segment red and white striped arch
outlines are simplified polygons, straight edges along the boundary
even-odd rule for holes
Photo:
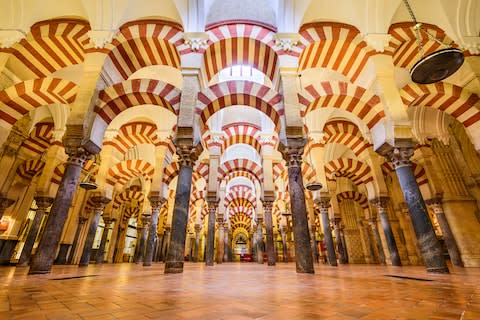
[[[416,179],[418,185],[420,186],[428,183],[428,177],[427,177],[425,169],[420,165],[414,162],[411,162],[413,173]],[[384,162],[382,165],[382,171],[384,175],[388,175],[395,171],[392,163],[390,162]]]
[[[164,173],[162,178],[162,182],[167,186],[169,186],[172,181],[179,173],[180,167],[178,163],[179,162],[171,162],[166,168],[165,166]]]
[[[254,162],[250,160],[246,159],[236,159],[223,162],[218,168],[218,181],[224,180],[227,176],[229,174],[236,171],[244,171],[249,173],[253,175],[259,182],[263,182],[263,170],[261,166]]]
[[[158,138],[157,133],[157,128],[154,124],[147,122],[131,122],[122,126],[119,131],[118,135],[111,140],[105,141],[103,145],[109,145],[113,146],[116,150],[122,154],[124,154],[131,148],[137,145],[142,144],[152,144],[156,146],[167,145],[170,143],[167,141],[162,141]]]
[[[375,50],[367,46],[358,29],[350,25],[332,22],[320,22],[305,24],[300,30],[300,43],[297,48],[292,49],[298,56],[300,54],[298,72],[310,68],[327,68],[338,72],[344,75],[353,82],[357,80],[365,67],[370,57],[375,54]]]
[[[413,22],[404,22],[391,25],[388,32],[392,37],[387,48],[385,50],[384,54],[388,54],[392,55],[394,65],[401,68],[405,68],[409,69],[422,57],[418,49],[418,44]],[[441,44],[429,38],[429,36],[424,31],[420,31],[420,35],[425,56],[437,50],[441,49]],[[438,27],[434,25],[422,23],[422,29],[426,30],[436,39],[443,43],[452,43],[452,40]]]
[[[443,82],[438,82],[434,84],[425,85],[412,83],[405,86],[400,93],[404,104],[408,106],[425,106],[433,108],[449,114],[455,118],[467,128],[475,131],[480,129],[480,95],[449,83]]]
[[[30,32],[26,38],[15,44],[10,48],[0,50],[11,54],[12,63],[17,64],[19,63],[25,67],[25,73],[23,79],[43,78],[61,69],[74,65],[84,63],[85,47],[89,41],[87,33],[90,29],[88,22],[82,20],[70,19],[55,19],[38,22],[31,27]]]
[[[324,135],[322,143],[325,145],[329,143],[333,143],[342,144],[349,148],[358,156],[367,149],[372,146],[368,141],[364,139],[361,132],[357,126],[353,123],[348,121],[331,121],[326,124],[324,128]]]
[[[305,162],[302,162],[301,167],[301,171],[304,183],[310,183],[315,181],[316,173],[312,166],[309,164]]]
[[[59,164],[56,168],[55,166],[54,172],[52,176],[51,181],[53,184],[60,185],[60,183],[63,177],[65,170],[66,165],[65,163],[61,163],[63,164]]]
[[[228,81],[213,85],[201,91],[198,95],[196,112],[200,117],[202,129],[205,129],[207,121],[213,114],[222,109],[230,106],[241,105],[249,106],[262,112],[271,119],[278,131],[280,124],[280,116],[284,114],[284,110],[282,102],[282,96],[274,90],[266,86],[249,81]]]
[[[106,76],[107,79],[111,79],[114,83],[126,80],[131,75],[141,68],[154,65],[164,65],[179,69],[180,65],[180,52],[185,53],[190,52],[189,48],[185,43],[181,26],[174,23],[158,20],[140,20],[127,23],[120,28],[119,32],[113,41],[105,46],[101,51],[108,53],[108,57],[105,63],[102,71]],[[91,51],[100,51],[92,48]]]
[[[28,180],[32,180],[33,178],[41,173],[45,165],[45,162],[40,159],[32,159],[24,161],[16,170],[17,175],[24,179]]]
[[[104,121],[108,124],[118,115],[123,111],[129,108],[140,105],[149,104],[157,105],[166,109],[177,115],[179,111],[181,91],[172,85],[158,80],[146,79],[133,79],[116,84],[101,91],[99,94],[98,102],[94,110]]]
[[[288,177],[288,171],[286,167],[282,162],[277,162],[279,163],[275,163],[272,167],[273,177],[274,181],[276,180],[280,177],[282,180],[287,181]]]
[[[256,206],[256,199],[255,194],[254,196],[249,188],[245,188],[247,186],[243,186],[244,188],[232,188],[226,196],[225,199],[225,203],[229,203],[236,199],[245,199],[250,202],[255,206]]]
[[[236,213],[230,216],[230,223],[232,230],[234,230],[240,227],[245,229],[248,231],[250,230],[252,222],[252,216],[242,212],[238,213]]]
[[[127,207],[129,208],[125,208],[124,213],[124,217],[128,219],[132,218],[130,217],[135,217],[139,216],[140,212],[140,208],[138,207]]]
[[[325,171],[327,176],[327,180],[336,180],[337,177],[344,177],[348,178],[357,185],[359,185],[363,183],[367,183],[373,180],[370,167],[364,163],[360,161],[354,159],[346,158],[339,158],[331,161],[325,165]]]
[[[137,160],[126,160],[118,163],[112,167],[108,171],[108,176],[106,181],[108,185],[113,186],[118,183],[121,185],[125,185],[131,178],[136,177],[143,177],[147,180],[151,180],[153,176],[154,172],[154,167],[148,162],[141,160],[135,159]]]
[[[118,209],[121,205],[123,203],[128,202],[126,203],[133,201],[131,200],[135,200],[139,202],[143,202],[144,198],[144,194],[142,192],[140,188],[128,188],[122,192],[117,195],[114,200],[113,207],[114,209]]]
[[[222,153],[229,147],[235,144],[247,144],[251,146],[261,155],[261,144],[259,138],[260,131],[258,127],[246,123],[238,124],[234,123],[229,125],[222,128],[225,135],[226,136],[223,140],[221,147],[221,151]]]
[[[362,208],[363,209],[368,209],[368,199],[365,195],[365,194],[355,191],[347,191],[337,194],[337,201],[340,203],[345,200],[352,200],[358,203]]]
[[[208,179],[209,171],[209,164],[200,162],[198,162],[198,164],[194,167],[194,171],[197,173],[206,180]]]
[[[221,70],[234,65],[250,65],[261,71],[272,80],[275,76],[278,66],[278,60],[279,48],[275,47],[274,32],[260,26],[248,24],[232,24],[230,25],[224,25],[211,29],[207,31],[210,39],[208,42],[209,46],[204,53],[204,66],[208,81],[209,81]]]
[[[373,128],[385,115],[381,102],[379,97],[369,90],[346,82],[336,81],[324,81],[319,83],[310,85],[305,88],[302,94],[298,93],[298,98],[301,105],[303,105],[302,112],[302,116],[318,108],[325,108],[329,107],[341,109],[356,115],[360,119],[367,125],[369,129]]]
[[[52,141],[53,134],[54,124],[53,122],[40,122],[42,123],[37,123],[31,132],[29,137],[23,141],[21,147],[36,155],[40,155],[51,145]],[[62,144],[58,140],[57,143]]]
[[[235,178],[239,177],[243,177],[248,179],[253,182],[253,181],[257,181],[261,184],[262,181],[256,176],[250,172],[242,169],[236,169],[232,171],[227,173],[224,178],[227,182],[230,181]]]
[[[70,81],[56,78],[44,78],[24,81],[0,91],[0,125],[8,128],[15,124],[17,120],[21,118],[30,111],[41,106],[53,104],[69,104],[73,102],[77,92],[77,88],[76,84]]]

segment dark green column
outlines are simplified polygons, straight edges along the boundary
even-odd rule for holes
[[[393,266],[401,266],[401,262],[396,243],[392,230],[388,216],[387,210],[388,198],[386,197],[380,197],[372,200],[371,202],[377,209],[378,214],[384,233],[390,255],[391,261]]]
[[[157,229],[159,217],[160,207],[165,203],[166,199],[159,194],[155,193],[156,194],[150,194],[148,198],[151,204],[152,209],[152,213],[148,235],[144,263],[143,261],[143,266],[151,266],[153,258],[155,248],[155,244],[157,235]]]
[[[322,224],[325,242],[327,249],[327,255],[328,261],[331,266],[337,266],[337,261],[333,238],[331,230],[329,221],[330,221],[328,213],[328,209],[330,205],[330,197],[320,197],[316,202],[320,210],[320,217]]]

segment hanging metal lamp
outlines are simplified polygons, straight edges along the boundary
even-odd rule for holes
[[[93,165],[93,166],[84,179],[84,180],[79,183],[79,186],[84,189],[88,191],[89,190],[94,190],[98,188],[97,184],[93,182],[90,182],[90,177],[92,176],[93,168],[96,164],[95,162]]]
[[[426,30],[422,28],[422,24],[417,22],[416,18],[407,0],[403,0],[404,3],[414,23],[414,29],[416,33],[416,38],[422,57],[419,61],[416,62],[410,71],[411,78],[413,82],[421,84],[429,84],[441,81],[453,74],[461,67],[464,61],[464,56],[462,51],[456,48],[450,47],[448,45],[441,42]],[[420,35],[421,31],[427,34],[429,38],[444,46],[448,47],[447,48],[439,50],[425,56],[424,54],[422,42]]]

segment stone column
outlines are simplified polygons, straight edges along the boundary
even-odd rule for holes
[[[314,273],[313,261],[310,243],[310,239],[308,227],[308,222],[303,182],[301,171],[301,166],[303,151],[306,142],[301,133],[301,128],[296,128],[295,137],[287,139],[288,146],[281,145],[281,149],[283,156],[287,163],[288,167],[288,182],[290,197],[291,209],[293,220],[293,229],[295,242],[296,268],[296,273]]]
[[[258,217],[257,220],[257,228],[256,233],[257,231],[256,240],[257,238],[256,245],[256,249],[257,263],[262,264],[263,264],[264,260],[263,255],[264,251],[263,232],[263,218]]]
[[[387,210],[388,198],[386,197],[380,197],[375,199],[370,202],[377,208],[378,215],[379,215],[382,226],[390,255],[391,261],[393,266],[402,266],[396,243],[392,230],[388,216]]]
[[[152,212],[146,248],[145,257],[143,264],[143,266],[151,266],[153,258],[155,247],[155,243],[156,239],[159,216],[161,206],[165,203],[166,199],[159,194],[153,194],[151,193],[148,198],[151,204]]]
[[[257,262],[257,243],[258,239],[257,238],[258,234],[257,230],[257,226],[255,223],[252,227],[253,232],[252,233],[251,237],[252,241],[251,240],[252,246],[252,260],[253,262]]]
[[[382,264],[386,264],[386,260],[384,251],[380,236],[377,225],[377,222],[375,217],[373,217],[369,219],[369,223],[372,230],[372,232],[374,236],[377,249],[379,257],[379,262]]]
[[[100,218],[107,203],[111,200],[102,196],[92,196],[91,199],[95,206],[94,209],[94,215],[91,221],[88,231],[84,246],[82,255],[79,263],[79,267],[83,267],[88,266],[90,259],[93,243]]]
[[[35,199],[37,207],[36,213],[29,231],[24,244],[20,258],[18,262],[17,266],[27,266],[29,263],[33,246],[39,230],[41,222],[46,210],[53,202],[53,198],[45,196],[35,196],[34,200]]]
[[[219,214],[216,219],[217,219],[217,227],[218,225],[217,234],[217,243],[216,260],[217,264],[221,264],[223,262],[224,242],[224,235],[223,224],[224,222],[223,215]]]
[[[327,255],[328,261],[331,266],[337,266],[337,260],[335,251],[334,246],[333,238],[329,222],[328,209],[330,205],[330,197],[322,197],[316,200],[320,210],[320,216],[323,228],[324,237],[327,250]]]
[[[225,221],[223,225],[224,235],[224,248],[223,261],[225,262],[229,262],[229,256],[230,244],[229,240],[228,223],[226,222]]]
[[[341,218],[337,217],[333,218],[335,219],[331,219],[331,221],[334,227],[334,230],[337,242],[336,244],[338,253],[339,255],[339,260],[340,264],[346,264],[348,263],[348,259],[345,248],[345,244],[343,240],[340,223],[341,225]]]
[[[195,224],[194,229],[195,227],[195,242],[193,262],[198,262],[200,261],[199,256],[200,246],[200,242],[202,227],[203,226],[199,224]]]
[[[443,236],[452,264],[456,266],[463,267],[464,266],[457,244],[445,215],[442,204],[442,198],[431,198],[433,199],[426,200],[426,204],[430,206],[434,212],[443,235]]]
[[[144,260],[146,243],[148,234],[150,220],[151,218],[151,214],[147,213],[143,213],[141,218],[142,226],[139,231],[140,235],[140,239],[139,237],[138,242],[137,253],[135,259],[135,263],[142,263]]]
[[[312,222],[309,227],[310,227],[309,230],[311,241],[312,253],[314,262],[319,263],[319,255],[316,238],[316,227]]]
[[[214,254],[215,230],[216,212],[218,205],[218,201],[215,196],[210,196],[208,200],[208,207],[209,211],[208,222],[208,229],[205,258],[206,266],[214,266]]]
[[[414,152],[413,146],[405,142],[403,146],[389,147],[384,148],[383,154],[392,161],[394,167],[411,216],[413,225],[426,268],[427,272],[448,273],[448,268],[444,259],[439,241],[436,237],[433,227],[429,219],[427,209],[414,175],[411,164],[410,159]]]
[[[176,144],[177,148],[176,151],[179,157],[179,162],[180,168],[178,177],[172,221],[172,232],[167,255],[167,259],[165,265],[165,273],[183,273],[186,232],[188,220],[190,193],[191,192],[193,165],[201,152],[201,143],[194,147],[192,145],[192,138],[185,138],[186,134],[182,136],[181,128],[178,129]]]
[[[266,231],[266,244],[267,262],[268,266],[275,266],[276,262],[274,243],[273,230],[272,208],[273,204],[273,199],[268,199],[264,198],[263,203],[264,214]]]
[[[80,215],[78,219],[78,223],[70,253],[67,263],[70,264],[71,264],[75,255],[76,250],[78,245],[78,240],[80,236],[80,234],[86,221],[88,220],[88,217],[87,217]]]
[[[283,262],[288,262],[288,252],[286,234],[286,225],[285,227],[281,227],[281,237],[282,241],[283,257]]]
[[[79,178],[84,162],[90,157],[91,153],[84,148],[70,141],[78,139],[78,137],[70,137],[68,136],[64,139],[65,151],[69,156],[66,165],[64,174],[61,181],[46,224],[43,235],[29,269],[29,274],[42,274],[49,273],[54,262],[57,249],[60,239],[67,217],[74,193],[76,191]],[[94,150],[96,154],[100,150]],[[73,143],[77,146],[72,146]]]
[[[95,258],[96,258],[96,264],[103,264],[106,246],[108,235],[110,229],[109,229],[111,225],[114,221],[112,218],[108,217],[103,217],[104,223],[105,225],[102,234],[100,245]]]
[[[0,220],[1,220],[6,209],[12,205],[15,201],[11,199],[7,198],[4,196],[0,195]]]

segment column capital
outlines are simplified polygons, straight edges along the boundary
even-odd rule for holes
[[[111,217],[103,217],[104,225],[105,223],[105,228],[115,221],[115,219]]]
[[[159,210],[162,205],[166,202],[166,199],[162,196],[161,196],[160,192],[152,192],[148,195],[148,199],[151,205],[153,211],[154,210]]]
[[[201,143],[193,145],[193,128],[181,126],[177,128],[177,134],[174,143],[176,147],[176,152],[179,158],[180,166],[186,166],[193,167],[194,163],[203,150]]]
[[[335,229],[341,229],[341,224],[340,226],[341,220],[341,218],[339,217],[335,217],[331,219],[330,220],[330,221],[333,225]]]
[[[15,201],[12,199],[7,198],[1,195],[0,196],[0,211],[3,210],[4,210],[11,206]]]
[[[319,207],[322,211],[323,208],[324,210],[329,208],[330,206],[330,197],[322,196],[315,200],[315,202]]]
[[[267,198],[264,197],[263,201],[262,202],[264,211],[268,211],[271,212],[272,210],[273,205],[274,201],[273,199]]]
[[[96,211],[102,211],[105,207],[105,206],[112,200],[104,196],[99,195],[97,196],[93,196],[92,195],[91,200],[95,206],[94,209]]]
[[[257,225],[259,225],[260,226],[263,222],[263,217],[257,217],[256,219]]]
[[[200,233],[202,229],[202,225],[200,224],[195,224],[194,229],[196,233]]]
[[[432,198],[425,200],[425,204],[429,206],[434,212],[436,214],[444,213],[443,212],[442,198],[438,197],[433,197],[435,198]]]
[[[84,224],[88,219],[88,218],[83,216],[79,216],[78,219],[78,223],[80,224]]]
[[[53,197],[45,196],[35,196],[34,199],[38,208],[39,209],[44,210],[48,208],[53,202],[54,198]]]
[[[375,198],[371,200],[370,199],[370,203],[378,209],[376,210],[386,210],[388,204],[389,198],[390,197],[381,197],[383,196]]]
[[[385,157],[387,160],[392,162],[395,169],[406,166],[410,166],[411,162],[410,158],[414,155],[414,145],[412,141],[408,139],[404,140],[399,140],[394,147],[386,143],[376,150],[376,152]]]
[[[376,228],[377,226],[377,221],[376,217],[372,217],[368,219],[368,222],[369,224],[372,228]]]

